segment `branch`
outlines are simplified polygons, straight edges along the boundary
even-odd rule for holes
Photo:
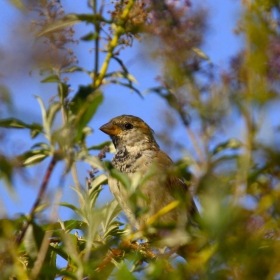
[[[39,193],[35,202],[30,212],[28,221],[27,222],[23,227],[21,231],[17,237],[16,238],[16,244],[19,245],[22,241],[24,237],[29,226],[33,220],[35,215],[35,212],[37,208],[41,202],[43,198],[46,191],[48,182],[53,171],[54,167],[57,162],[57,156],[54,155],[48,167],[41,185]]]
[[[98,88],[101,85],[108,68],[109,64],[110,61],[113,55],[114,51],[118,44],[119,39],[124,33],[124,29],[122,25],[124,25],[128,17],[130,11],[134,4],[135,0],[129,0],[129,1],[126,5],[125,9],[123,11],[121,16],[122,24],[115,27],[115,34],[111,41],[110,41],[107,54],[99,73],[98,77],[95,77],[94,86],[94,88]]]
[[[148,243],[143,243],[139,244],[137,243],[133,243],[129,240],[125,240],[120,244],[119,248],[115,248],[110,250],[110,252],[106,258],[100,263],[96,270],[98,272],[100,272],[106,268],[111,262],[117,258],[119,258],[124,257],[125,253],[131,250],[132,250],[138,253],[142,256],[142,260],[145,261],[153,260],[157,258],[156,254],[150,250],[149,245]]]

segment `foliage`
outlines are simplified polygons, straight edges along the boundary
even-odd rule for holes
[[[278,1],[243,1],[236,33],[244,35],[244,49],[231,59],[229,67],[221,72],[217,71],[206,54],[200,49],[207,31],[207,12],[199,7],[192,7],[190,1],[122,0],[109,4],[104,1],[89,1],[91,12],[87,14],[65,14],[60,1],[13,1],[12,4],[26,12],[31,8],[33,13],[38,13],[38,18],[31,21],[37,42],[43,41],[48,48],[44,63],[37,66],[45,76],[41,83],[55,83],[57,87],[56,97],[46,105],[40,96],[36,96],[42,115],[42,122],[27,123],[16,117],[1,118],[0,125],[7,135],[9,130],[29,130],[34,143],[27,152],[12,157],[0,149],[0,177],[10,190],[14,189],[16,172],[44,161],[50,162],[41,179],[38,196],[28,215],[21,215],[15,218],[3,217],[0,221],[0,263],[1,279],[53,279],[57,277],[64,279],[227,279],[278,279],[280,274],[279,226],[280,209],[279,205],[280,193],[279,176],[280,172],[279,129],[279,117],[276,122],[273,141],[266,139],[262,116],[275,117],[269,112],[272,104],[279,101],[279,46],[280,42],[279,21],[280,11]],[[131,203],[140,193],[137,188],[148,178],[135,177],[131,180],[113,168],[110,163],[104,160],[106,152],[113,150],[108,142],[95,146],[88,146],[86,141],[91,132],[88,124],[102,104],[105,84],[117,84],[130,89],[143,97],[135,85],[136,80],[118,54],[128,47],[133,47],[135,39],[151,46],[154,60],[161,64],[161,74],[157,76],[158,86],[146,90],[161,96],[181,119],[194,151],[187,159],[182,155],[176,166],[176,171],[189,181],[201,210],[196,224],[170,237],[169,244],[171,248],[163,253],[156,245],[143,242],[142,238],[158,230],[154,223],[158,216],[177,207],[178,203],[170,204],[149,221],[145,228],[135,232],[127,225],[122,224],[117,218],[121,210],[115,201],[98,207],[97,200],[107,181],[108,174],[122,182],[131,192]],[[47,187],[55,166],[62,162],[64,166],[63,174],[56,180],[59,185],[66,176],[72,176],[75,183],[73,188],[79,200],[79,206],[59,200],[59,190],[54,202],[46,201]],[[78,23],[86,23],[93,29],[79,40],[95,44],[92,59],[94,66],[91,70],[80,67],[73,51],[69,48],[69,44],[75,44],[73,26]],[[84,187],[80,186],[76,172],[76,166],[79,161],[89,164],[93,169]],[[82,85],[72,96],[70,88],[71,74],[81,72],[89,78],[91,83]],[[57,215],[57,207],[70,209],[75,215],[75,219],[54,221]],[[1,109],[11,106],[10,94],[7,88],[0,86]],[[179,246],[184,239],[186,262],[176,256],[174,248]],[[235,138],[228,137],[235,122],[241,125]],[[51,212],[49,221],[41,221],[40,214],[47,210]],[[109,64],[113,61],[118,64],[120,70],[110,71]],[[172,118],[166,114],[166,123],[172,124]],[[90,153],[95,150],[101,150],[97,156]],[[64,260],[65,265],[61,268],[59,258]],[[185,171],[188,166],[193,175]]]

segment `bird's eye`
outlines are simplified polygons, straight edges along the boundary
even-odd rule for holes
[[[127,129],[128,130],[133,128],[133,125],[130,123],[125,123],[125,126],[124,124],[125,129]]]

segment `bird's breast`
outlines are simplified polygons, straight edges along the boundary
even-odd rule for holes
[[[124,173],[129,174],[137,172],[141,172],[145,173],[148,168],[148,166],[152,164],[153,159],[155,155],[154,151],[140,151],[136,149],[133,151],[129,151],[126,149],[122,149],[117,152],[114,157],[112,161],[113,167],[120,171]]]

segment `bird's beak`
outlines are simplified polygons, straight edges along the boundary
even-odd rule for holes
[[[105,133],[109,135],[109,136],[113,136],[118,135],[121,131],[121,130],[117,125],[113,124],[110,122],[107,123],[100,127],[100,130]]]

